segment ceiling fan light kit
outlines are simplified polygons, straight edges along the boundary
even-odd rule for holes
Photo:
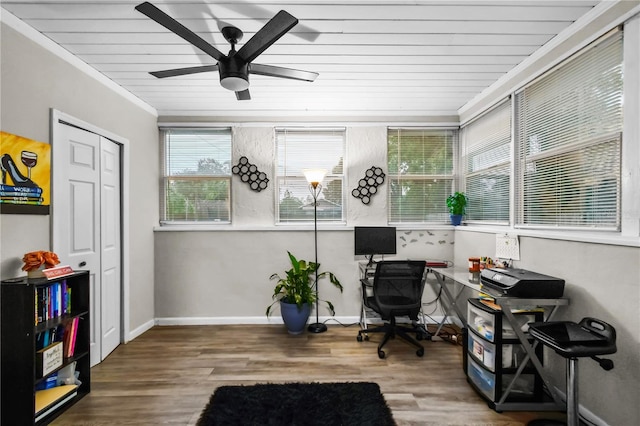
[[[182,38],[216,60],[218,64],[151,72],[149,73],[157,78],[164,78],[219,70],[221,87],[235,92],[238,100],[250,100],[249,87],[249,73],[253,74],[313,82],[318,75],[314,72],[297,70],[289,68],[257,64],[252,67],[252,61],[285,34],[298,23],[297,19],[284,10],[280,11],[236,52],[235,46],[242,38],[243,32],[236,27],[228,26],[221,29],[222,34],[231,45],[229,54],[225,55],[212,45],[149,2],[143,2],[134,8],[140,12]]]

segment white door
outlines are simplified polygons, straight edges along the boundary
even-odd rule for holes
[[[98,364],[120,343],[120,288],[121,284],[120,251],[120,158],[118,145],[94,133],[65,124],[57,122],[54,143],[52,147],[53,202],[54,206],[52,218],[53,249],[59,256],[62,262],[68,263],[74,270],[90,270],[90,286],[91,366]],[[107,342],[102,341],[107,335]]]
[[[120,343],[121,337],[121,218],[120,187],[121,183],[120,170],[120,146],[106,138],[100,137],[101,147],[101,218],[100,222],[101,232],[101,332],[101,359],[106,358]]]

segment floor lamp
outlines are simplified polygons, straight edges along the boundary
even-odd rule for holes
[[[322,188],[321,183],[327,171],[319,169],[315,169],[313,170],[304,170],[305,177],[309,183],[309,188],[314,200],[314,231],[315,253],[315,261],[316,265],[315,276],[315,287],[316,309],[316,322],[308,326],[308,331],[315,333],[321,333],[327,331],[327,326],[324,324],[319,322],[319,309],[318,286],[318,254],[317,231],[317,200]]]

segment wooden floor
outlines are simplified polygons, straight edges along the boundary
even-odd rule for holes
[[[422,358],[417,357],[414,349],[397,338],[386,345],[387,358],[380,360],[376,350],[380,335],[372,333],[370,341],[356,341],[357,326],[330,325],[327,333],[290,336],[282,325],[218,325],[214,326],[175,326],[155,327],[133,341],[116,349],[106,360],[92,369],[92,392],[54,421],[54,425],[194,425],[217,386],[261,383],[370,381],[378,383],[398,425],[522,425],[535,418],[544,417],[562,418],[562,413],[494,412],[474,391],[467,382],[462,369],[462,346],[439,339],[424,341],[425,353]]]

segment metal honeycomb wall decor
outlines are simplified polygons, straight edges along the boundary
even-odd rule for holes
[[[370,203],[371,197],[377,193],[377,188],[385,182],[385,175],[383,171],[380,167],[372,166],[370,169],[366,170],[364,178],[360,179],[357,188],[353,189],[351,193],[353,197],[361,199],[362,203],[366,205]]]
[[[253,191],[259,192],[267,188],[269,180],[265,172],[260,172],[255,165],[250,163],[247,157],[241,156],[238,163],[232,167],[232,173],[240,176],[241,181],[247,183]]]

